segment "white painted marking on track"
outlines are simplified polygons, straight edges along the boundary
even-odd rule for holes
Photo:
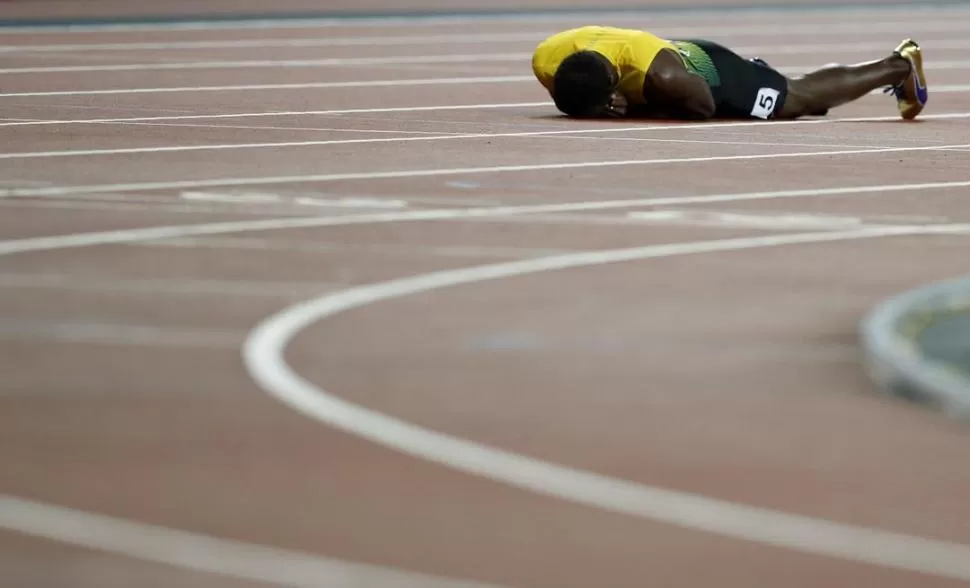
[[[970,229],[965,225],[957,227],[886,227],[822,233],[807,233],[661,245],[606,251],[597,251],[437,272],[355,288],[297,304],[267,319],[253,330],[242,353],[249,373],[262,388],[281,402],[320,422],[408,455],[531,492],[613,512],[733,538],[822,556],[970,581],[970,546],[784,513],[603,476],[506,451],[437,432],[349,403],[303,379],[289,367],[283,356],[287,345],[304,329],[334,315],[379,302],[453,287],[544,272],[666,257],[746,250],[799,244],[824,243],[930,233],[937,234]]]
[[[339,47],[373,47],[380,46],[462,44],[483,43],[506,43],[518,41],[529,42],[539,40],[552,33],[552,30],[539,32],[440,34],[416,35],[400,35],[328,36],[268,38],[176,41],[96,43],[39,44],[0,45],[0,53],[26,53],[108,51],[155,51],[172,52],[182,50],[196,51],[210,49]],[[952,27],[952,23],[944,26]]]
[[[281,195],[270,193],[232,193],[214,192],[184,191],[180,193],[180,198],[184,200],[199,202],[214,202],[238,204],[269,203],[279,203],[283,201]]]
[[[0,198],[0,207],[76,210],[103,210],[108,212],[131,211],[147,212],[152,214],[165,213],[197,215],[206,214],[249,216],[259,215],[264,217],[269,214],[289,214],[293,216],[304,216],[306,210],[289,205],[277,206],[251,204],[229,208],[224,206],[189,203],[179,204],[145,200],[139,202],[137,196],[131,195],[133,202],[116,201],[100,197],[88,198],[81,196],[75,198],[59,200],[9,199]]]
[[[439,85],[522,83],[520,82],[535,81],[533,76],[510,76],[461,77],[439,78],[374,80],[360,81],[326,82],[283,84],[249,84],[243,85],[131,88],[106,89],[0,93],[0,98],[59,96],[141,94],[172,93],[289,90],[348,88],[399,87]],[[934,91],[939,91],[937,86]]]
[[[237,202],[243,206],[228,208],[224,207],[174,203],[169,196],[152,196],[129,194],[98,194],[93,195],[81,195],[60,202],[68,205],[72,202],[80,204],[111,204],[119,206],[134,205],[131,209],[142,210],[156,206],[158,211],[172,210],[178,212],[185,211],[242,214],[262,214],[285,211],[302,214],[298,209],[301,205],[298,201],[302,197],[291,194],[287,195],[288,201],[280,194],[278,200],[271,202],[267,193],[267,202]],[[502,206],[501,200],[464,197],[439,197],[409,196],[405,199],[390,199],[382,197],[368,197],[360,196],[324,199],[311,195],[304,198],[312,198],[317,206],[327,206],[337,209],[398,209],[415,205],[424,205],[440,207],[451,206],[469,207],[474,206]],[[0,205],[37,205],[58,204],[54,201],[31,199],[8,199],[0,198]],[[231,197],[225,203],[230,204],[234,203]]]
[[[313,132],[321,132],[390,135],[428,135],[461,134],[454,131],[450,132],[442,131],[421,131],[393,129],[373,129],[339,128],[315,126],[294,126],[234,124],[191,123],[165,122],[126,122],[125,125],[132,126],[148,126],[206,129],[240,129],[248,131],[253,130],[278,130],[296,133],[304,131]]]
[[[521,53],[493,53],[491,54],[464,54],[364,57],[275,60],[160,62],[127,64],[52,66],[0,69],[0,74],[29,74],[85,72],[106,72],[229,69],[300,68],[315,68],[341,66],[355,66],[388,65],[469,63],[518,62],[531,58],[531,54]]]
[[[124,278],[116,276],[104,276],[63,273],[21,273],[1,272],[0,277],[0,288],[51,289],[102,292],[119,292],[156,295],[220,296],[245,297],[283,297],[292,298],[299,295],[334,290],[347,284],[308,282],[253,281],[174,278]]]
[[[363,586],[379,586],[389,588],[486,588],[485,584],[453,580],[388,568],[347,562],[322,556],[218,538],[40,503],[8,495],[0,495],[0,528],[10,531],[59,542],[194,571],[296,588],[359,588]]]
[[[274,193],[246,192],[183,191],[180,195],[180,199],[198,202],[214,202],[243,205],[254,204],[294,204],[300,206],[337,208],[344,209],[399,209],[408,208],[409,204],[406,200],[382,198],[349,197],[339,198],[324,198],[312,196],[300,196],[285,200],[282,195]]]
[[[113,118],[64,120],[31,120],[0,123],[0,127],[9,126],[36,126],[51,125],[123,123],[226,119],[264,117],[311,116],[315,115],[330,116],[353,114],[398,113],[496,109],[550,107],[553,103],[549,101],[536,102],[424,106],[325,110],[234,113],[141,117]]]
[[[628,218],[653,223],[732,228],[747,228],[776,231],[781,230],[844,230],[852,228],[859,228],[867,224],[863,218],[791,213],[785,214],[759,214],[702,210],[669,210],[635,211],[627,213]]]
[[[179,225],[74,234],[0,241],[0,255],[128,243],[252,232],[394,222],[455,220],[532,214],[616,209],[640,206],[680,206],[688,204],[699,204],[860,194],[897,193],[970,187],[970,181],[874,185],[850,187],[824,188],[658,198],[648,198],[497,207],[386,212],[341,216],[275,218],[190,225]]]
[[[436,206],[458,206],[462,207],[481,206],[501,206],[503,201],[495,199],[464,197],[443,197],[421,196],[416,197],[410,196],[406,200],[411,204],[427,205]],[[470,188],[460,188],[457,186],[446,186],[450,188],[468,189]]]
[[[850,148],[863,149],[880,148],[880,146],[871,144],[867,145],[841,143],[813,143],[778,141],[774,142],[747,140],[741,139],[731,140],[690,139],[645,137],[625,137],[564,134],[553,136],[558,139],[572,139],[588,141],[614,141],[663,143],[744,146],[789,147],[842,148]]]
[[[880,226],[907,224],[951,223],[951,219],[945,217],[893,215],[840,216],[793,212],[787,213],[749,213],[703,210],[668,210],[634,211],[627,213],[627,218],[652,223],[731,228],[746,228],[768,230],[842,230],[853,228],[872,228]]]
[[[737,140],[733,141],[693,139],[591,136],[583,133],[595,133],[599,134],[625,132],[619,128],[607,129],[582,129],[570,132],[562,131],[532,131],[501,133],[440,133],[417,136],[411,135],[371,138],[346,139],[224,144],[201,144],[129,148],[85,149],[37,152],[18,152],[0,153],[0,160],[11,160],[68,157],[85,157],[192,152],[199,151],[222,151],[252,149],[298,148],[343,145],[376,144],[403,142],[421,142],[464,139],[525,138],[546,138],[589,140],[614,140],[669,143],[746,146],[849,148],[872,149],[880,147],[869,145],[766,142]],[[642,126],[635,131],[661,130],[668,127]]]
[[[789,220],[787,225],[770,226],[767,216],[726,213],[709,213],[709,211],[660,210],[626,215],[553,213],[521,215],[488,216],[463,219],[467,222],[498,224],[514,224],[534,226],[544,225],[619,226],[631,226],[649,224],[706,227],[722,229],[779,230],[806,230],[845,229],[848,225],[835,222],[825,224],[819,219],[813,222],[808,220],[800,228],[794,220]],[[871,227],[902,223],[898,222],[876,222],[848,226],[863,227]]]
[[[591,161],[545,164],[508,165],[485,167],[432,169],[320,174],[300,176],[287,176],[193,180],[40,188],[0,189],[0,197],[48,196],[53,197],[95,193],[130,192],[153,190],[174,190],[302,183],[319,183],[343,181],[395,179],[535,171],[541,171],[697,163],[770,160],[800,158],[880,154],[948,150],[970,146],[970,144],[952,145],[912,146],[866,149],[844,149],[808,152],[772,153],[737,155],[605,161]]]
[[[59,322],[22,320],[0,322],[0,339],[54,341],[65,343],[80,344],[188,348],[213,349],[237,349],[245,333],[236,330],[177,327],[153,325],[111,324],[103,322]]]
[[[406,208],[410,205],[407,201],[398,199],[376,198],[350,197],[335,199],[330,199],[315,197],[299,197],[294,199],[294,203],[305,206],[340,208],[364,209],[368,208],[381,209],[399,209]]]

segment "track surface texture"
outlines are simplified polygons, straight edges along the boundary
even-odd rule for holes
[[[861,586],[941,588],[970,585],[970,435],[965,425],[873,390],[860,363],[857,323],[873,305],[897,292],[967,272],[970,241],[970,8],[927,5],[878,9],[656,12],[607,17],[580,15],[297,21],[223,24],[0,29],[0,374],[0,585],[22,587],[308,587],[499,586],[524,588]],[[789,71],[882,57],[908,35],[924,45],[932,102],[919,122],[902,123],[890,98],[875,94],[818,119],[792,123],[588,123],[562,120],[529,74],[530,51],[549,33],[596,20],[676,36],[706,36]],[[138,2],[4,2],[10,17],[73,16],[123,14]],[[360,9],[472,9],[471,3],[362,3]],[[191,2],[194,12],[226,12],[229,2]],[[276,2],[277,11],[306,11],[311,2]]]

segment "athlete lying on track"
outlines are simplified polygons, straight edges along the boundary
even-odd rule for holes
[[[715,118],[795,119],[804,116],[823,116],[830,109],[858,99],[876,89],[885,88],[895,95],[902,119],[913,119],[922,111],[927,101],[927,91],[919,45],[908,39],[902,42],[891,55],[883,59],[849,66],[831,65],[801,77],[787,78],[760,59],[746,59],[718,44],[703,40],[665,40],[645,31],[599,26],[588,26],[559,33],[539,44],[533,58],[533,70],[540,83],[548,90],[559,110],[570,117],[634,116],[699,120]]]

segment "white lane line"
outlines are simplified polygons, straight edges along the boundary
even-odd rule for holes
[[[627,218],[652,223],[725,228],[746,228],[771,231],[796,230],[842,230],[863,228],[876,226],[859,217],[846,217],[796,213],[780,214],[727,212],[704,210],[678,210],[666,209],[651,211],[635,211],[627,213]]]
[[[458,211],[437,209],[425,211],[378,213],[361,215],[262,219],[250,221],[236,221],[190,225],[177,225],[137,229],[84,233],[0,241],[0,256],[35,251],[43,251],[111,244],[123,244],[139,242],[225,234],[253,231],[264,231],[294,228],[309,228],[390,222],[401,222],[407,220],[437,220],[461,217]],[[485,209],[472,209],[480,211]]]
[[[392,129],[371,129],[295,126],[255,125],[196,123],[156,122],[127,122],[126,125],[137,126],[148,126],[190,128],[207,130],[216,129],[228,129],[284,131],[288,133],[299,133],[303,132],[322,133],[327,132],[341,134],[339,133],[370,135],[409,135],[420,136],[450,134],[461,134],[454,131],[423,131]]]
[[[26,120],[0,123],[0,127],[13,126],[34,126],[72,124],[121,123],[224,119],[263,117],[307,116],[320,115],[332,116],[352,114],[397,113],[425,112],[519,108],[550,107],[553,103],[547,100],[539,102],[500,103],[457,105],[369,108],[326,110],[232,113],[167,116],[115,118],[64,120]]]
[[[146,212],[154,214],[165,213],[195,215],[198,219],[199,215],[240,216],[264,216],[272,214],[278,215],[305,216],[307,209],[286,204],[274,205],[221,206],[186,203],[164,202],[144,200],[131,202],[115,201],[109,198],[94,197],[89,198],[81,197],[63,200],[9,199],[0,198],[0,207],[75,210],[104,210],[109,212],[130,211]],[[121,195],[121,200],[127,197],[137,199],[137,196]]]
[[[409,588],[486,588],[485,584],[452,580],[387,568],[347,562],[322,556],[218,538],[40,503],[8,495],[0,495],[0,528],[40,538],[194,571],[296,588],[360,588],[364,587]]]
[[[454,133],[349,139],[331,139],[298,141],[222,144],[183,145],[127,148],[83,149],[39,152],[0,153],[0,160],[11,160],[60,157],[120,155],[155,153],[239,150],[250,149],[298,148],[356,144],[370,144],[486,138],[490,139],[507,137],[574,139],[579,140],[619,140],[648,142],[744,146],[798,147],[875,149],[880,147],[869,145],[765,142],[663,138],[580,136],[560,131],[533,131],[514,133]],[[639,130],[661,130],[657,127],[643,126]],[[593,129],[599,133],[609,132],[609,129]]]
[[[210,192],[187,191],[180,194],[180,199],[196,202],[214,202],[232,204],[292,204],[300,206],[341,209],[400,209],[409,207],[409,201],[398,199],[354,197],[332,198],[326,198],[311,196],[298,196],[286,201],[282,195],[274,193],[242,192],[242,193],[208,191]]]
[[[322,35],[311,37],[267,38],[211,40],[143,42],[93,43],[44,44],[0,45],[0,53],[24,53],[106,51],[166,51],[212,49],[271,48],[338,47],[362,47],[413,45],[427,45],[487,43],[529,42],[539,40],[553,32],[549,30],[533,32],[406,35],[378,36],[336,36]],[[955,23],[938,23],[941,28],[933,31],[950,31]]]
[[[957,222],[945,217],[910,216],[906,215],[882,215],[870,217],[843,217],[816,215],[809,213],[783,213],[771,214],[731,212],[704,210],[674,210],[664,208],[656,210],[631,212],[625,215],[552,213],[521,216],[503,216],[471,218],[467,222],[497,223],[579,225],[593,225],[626,226],[648,224],[712,227],[724,229],[740,229],[780,231],[833,230],[886,226],[935,224]]]
[[[698,163],[771,160],[799,158],[881,154],[949,150],[970,146],[970,144],[907,146],[886,148],[833,150],[806,152],[752,154],[748,155],[708,156],[609,161],[590,161],[544,164],[532,164],[466,168],[447,168],[306,175],[174,181],[37,188],[0,189],[0,197],[55,197],[83,194],[142,191],[153,190],[176,190],[221,187],[337,182],[344,181],[398,179],[535,171],[541,171]]]
[[[697,212],[661,210],[628,215],[551,213],[516,216],[498,216],[463,219],[470,223],[513,224],[535,226],[544,225],[593,227],[594,226],[623,227],[655,225],[706,227],[724,229],[746,229],[752,231],[772,230],[773,232],[799,230],[844,229],[848,226],[832,223],[830,227],[819,223],[798,226],[793,222],[772,227],[767,221],[760,223],[754,218],[745,219],[738,215],[724,215],[719,218],[714,215],[707,215],[705,210]],[[856,228],[907,224],[914,223],[887,222],[854,225]]]
[[[553,27],[535,31],[455,34],[334,36],[321,35],[310,37],[266,38],[181,41],[93,43],[30,44],[0,46],[0,53],[23,53],[109,51],[163,51],[246,48],[354,47],[436,45],[461,45],[479,43],[537,42],[559,31]],[[735,35],[751,36],[810,35],[814,37],[850,33],[854,36],[895,32],[916,36],[926,36],[932,33],[957,31],[962,32],[967,28],[963,21],[939,20],[926,22],[886,21],[873,21],[862,26],[858,23],[774,24],[770,26],[732,25],[720,25],[717,29],[720,38]],[[684,38],[710,34],[710,29],[661,25],[650,27],[654,33],[667,38]]]
[[[192,201],[227,203],[238,204],[277,204],[283,202],[283,197],[275,193],[257,193],[259,192],[241,193],[204,192],[194,191],[185,191],[180,193],[179,197],[183,200]]]
[[[312,68],[342,66],[396,65],[417,64],[479,63],[520,62],[531,58],[531,54],[519,53],[493,53],[489,54],[461,54],[341,58],[278,60],[206,61],[185,62],[95,65],[61,66],[0,69],[1,74],[95,72],[158,71],[171,70],[232,69],[290,68]]]
[[[737,146],[795,147],[830,148],[870,149],[880,148],[880,146],[871,144],[866,145],[843,143],[818,143],[753,141],[740,139],[736,140],[685,139],[646,137],[626,137],[562,134],[553,136],[558,139],[570,139],[590,141],[615,141],[684,144],[720,145]],[[0,154],[0,159],[4,159],[7,154]]]
[[[519,83],[534,80],[533,76],[492,76],[490,77],[469,77],[379,80],[285,84],[264,84],[213,86],[200,86],[153,88],[129,88],[94,90],[78,90],[43,92],[26,92],[0,93],[0,98],[24,97],[139,94],[202,92],[245,91],[288,90],[347,88],[374,87],[400,87],[438,85]]]
[[[970,187],[970,181],[874,185],[847,187],[702,195],[696,196],[575,202],[517,206],[389,212],[341,216],[279,218],[186,225],[180,225],[63,235],[0,241],[0,255],[160,240],[291,229],[414,221],[458,220],[547,213],[618,209],[645,206],[680,206],[684,205],[763,200],[927,191]]]
[[[774,231],[789,230],[840,230],[906,224],[950,223],[950,219],[943,217],[917,217],[897,215],[846,216],[823,215],[808,213],[759,213],[728,211],[663,209],[648,211],[634,211],[627,213],[626,218],[651,223],[728,228],[745,228]]]
[[[228,124],[185,123],[167,122],[127,122],[126,125],[137,126],[163,126],[186,128],[207,129],[229,129],[284,131],[288,133],[302,132],[325,133],[323,132],[371,135],[416,135],[414,136],[449,134],[444,131],[425,131],[389,129],[334,128],[336,127],[315,126],[311,127],[303,126],[250,125]]]
[[[310,293],[329,291],[346,286],[346,284],[301,282],[260,282],[232,280],[169,278],[129,278],[62,273],[20,273],[2,272],[0,276],[0,288],[43,289],[73,290],[78,291],[141,293],[165,295],[256,297],[293,297]]]
[[[528,491],[600,509],[723,536],[840,559],[970,581],[970,546],[790,514],[616,479],[528,457],[437,432],[349,403],[301,378],[283,359],[284,351],[293,338],[308,326],[343,312],[379,302],[456,286],[552,271],[665,257],[746,250],[799,244],[837,242],[895,236],[968,231],[969,225],[946,227],[905,227],[862,229],[842,232],[808,233],[662,245],[607,251],[597,251],[437,272],[355,288],[297,304],[267,319],[255,328],[247,340],[243,354],[248,371],[261,387],[281,402],[320,422],[408,455]]]
[[[195,215],[216,214],[222,217],[231,216],[258,216],[277,215],[306,216],[308,211],[306,207],[287,202],[276,204],[255,204],[235,205],[228,203],[224,206],[214,203],[210,205],[195,203],[176,203],[172,200],[142,199],[135,195],[121,194],[113,198],[109,195],[100,196],[96,195],[87,196],[83,195],[68,199],[49,200],[37,199],[18,199],[0,198],[0,207],[19,208],[101,210],[112,212],[125,211],[145,211],[153,213],[191,214]],[[502,204],[500,200],[429,198],[408,198],[409,205],[443,207],[498,206]],[[342,214],[342,210],[333,210],[334,214]]]
[[[14,321],[0,321],[0,340],[9,339],[18,341],[33,340],[80,344],[215,349],[238,349],[245,333],[233,330],[144,325],[73,322],[36,322],[25,319]]]

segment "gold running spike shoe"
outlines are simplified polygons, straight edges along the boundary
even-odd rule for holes
[[[895,49],[894,53],[911,63],[911,71],[908,77],[900,84],[887,90],[895,95],[901,118],[908,120],[916,118],[924,108],[928,99],[928,92],[925,74],[923,68],[922,54],[919,45],[911,39],[906,39]]]

